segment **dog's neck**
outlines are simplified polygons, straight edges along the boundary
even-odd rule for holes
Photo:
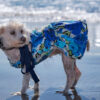
[[[4,50],[4,51],[6,55],[10,61],[10,62],[14,63],[18,61],[19,59],[20,61],[20,54],[19,49],[15,48],[16,49],[8,50]]]

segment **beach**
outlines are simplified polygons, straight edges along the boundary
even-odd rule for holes
[[[37,65],[35,69],[40,78],[40,90],[39,97],[34,97],[34,93],[33,90],[29,89],[27,92],[28,96],[14,96],[10,94],[17,91],[20,91],[21,87],[22,77],[22,73],[21,75],[20,69],[15,69],[10,66],[8,61],[4,55],[1,60],[5,60],[5,63],[2,63],[2,61],[0,61],[0,66],[1,64],[0,71],[0,80],[1,78],[0,85],[0,100],[100,100],[100,79],[99,74],[100,66],[99,68],[100,62],[99,60],[100,58],[99,48],[95,48],[95,54],[92,53],[92,49],[91,52],[90,54],[90,52],[85,54],[85,55],[82,59],[82,60],[77,61],[78,68],[79,68],[82,73],[82,75],[76,87],[77,95],[75,95],[76,97],[74,98],[74,95],[70,96],[64,96],[61,94],[55,92],[60,90],[60,91],[64,89],[66,79],[64,70],[63,69],[61,58],[59,55],[52,58],[49,58],[45,61]],[[34,84],[32,80],[31,80],[30,84],[31,86]]]
[[[10,65],[8,60],[3,51],[0,50],[0,100],[100,100],[100,48],[100,17],[99,19],[100,13],[100,6],[99,8],[100,1],[91,0],[91,1],[87,0],[81,1],[76,0],[69,1],[71,0],[63,0],[62,2],[59,0],[47,0],[49,1],[43,0],[44,1],[38,0],[37,2],[33,0],[34,1],[21,0],[23,1],[17,0],[5,0],[5,2],[2,1],[4,0],[0,0],[0,24],[6,23],[10,21],[11,20],[16,20],[19,22],[21,22],[27,26],[31,31],[35,29],[42,30],[40,29],[51,22],[62,20],[82,19],[86,19],[88,24],[88,28],[89,32],[88,33],[90,44],[90,51],[88,52],[86,51],[83,58],[81,60],[77,60],[77,65],[80,70],[82,73],[82,75],[76,87],[77,94],[76,92],[75,95],[67,96],[60,94],[55,92],[64,90],[66,79],[65,73],[63,68],[62,59],[60,55],[55,56],[51,58],[49,58],[37,65],[36,64],[35,70],[37,73],[40,79],[40,81],[39,96],[34,96],[34,92],[32,89],[28,89],[27,93],[27,97],[26,95],[22,96],[14,96],[10,94],[14,92],[20,91],[22,84],[22,74],[20,70],[21,69],[16,69],[12,67]],[[34,85],[34,83],[31,79],[30,83],[30,87]],[[73,4],[73,8],[71,8],[72,6]]]

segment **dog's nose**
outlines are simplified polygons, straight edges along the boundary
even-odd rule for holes
[[[23,35],[20,40],[23,42],[27,41],[26,40],[26,39]]]

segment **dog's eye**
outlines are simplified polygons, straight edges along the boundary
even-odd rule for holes
[[[9,33],[12,35],[16,35],[14,34],[17,32],[13,31]]]
[[[20,31],[23,35],[24,31],[23,30]]]

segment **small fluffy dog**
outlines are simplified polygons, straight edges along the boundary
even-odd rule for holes
[[[57,54],[61,54],[64,68],[66,75],[66,83],[64,91],[61,93],[63,93],[67,94],[69,89],[74,89],[81,75],[81,73],[77,67],[76,64],[76,59],[80,59],[83,55],[86,47],[87,45],[87,50],[89,50],[89,42],[87,38],[87,27],[86,22],[80,21],[59,21],[61,22],[56,22],[52,23],[43,29],[42,32],[33,31],[31,35],[29,31],[27,28],[26,28],[21,24],[14,22],[12,22],[6,25],[1,26],[0,29],[0,48],[4,51],[8,58],[11,64],[13,64],[19,61],[20,60],[20,56],[19,47],[23,47],[24,45],[28,45],[30,52],[32,47],[32,54],[35,60],[35,65],[39,63],[45,59],[49,57],[53,56]],[[31,74],[27,73],[23,75],[23,82],[21,92],[21,94],[25,94],[27,89],[29,86],[30,75]],[[39,84],[40,83],[36,83],[34,86],[34,90],[38,90]],[[31,43],[30,41],[31,39]]]

